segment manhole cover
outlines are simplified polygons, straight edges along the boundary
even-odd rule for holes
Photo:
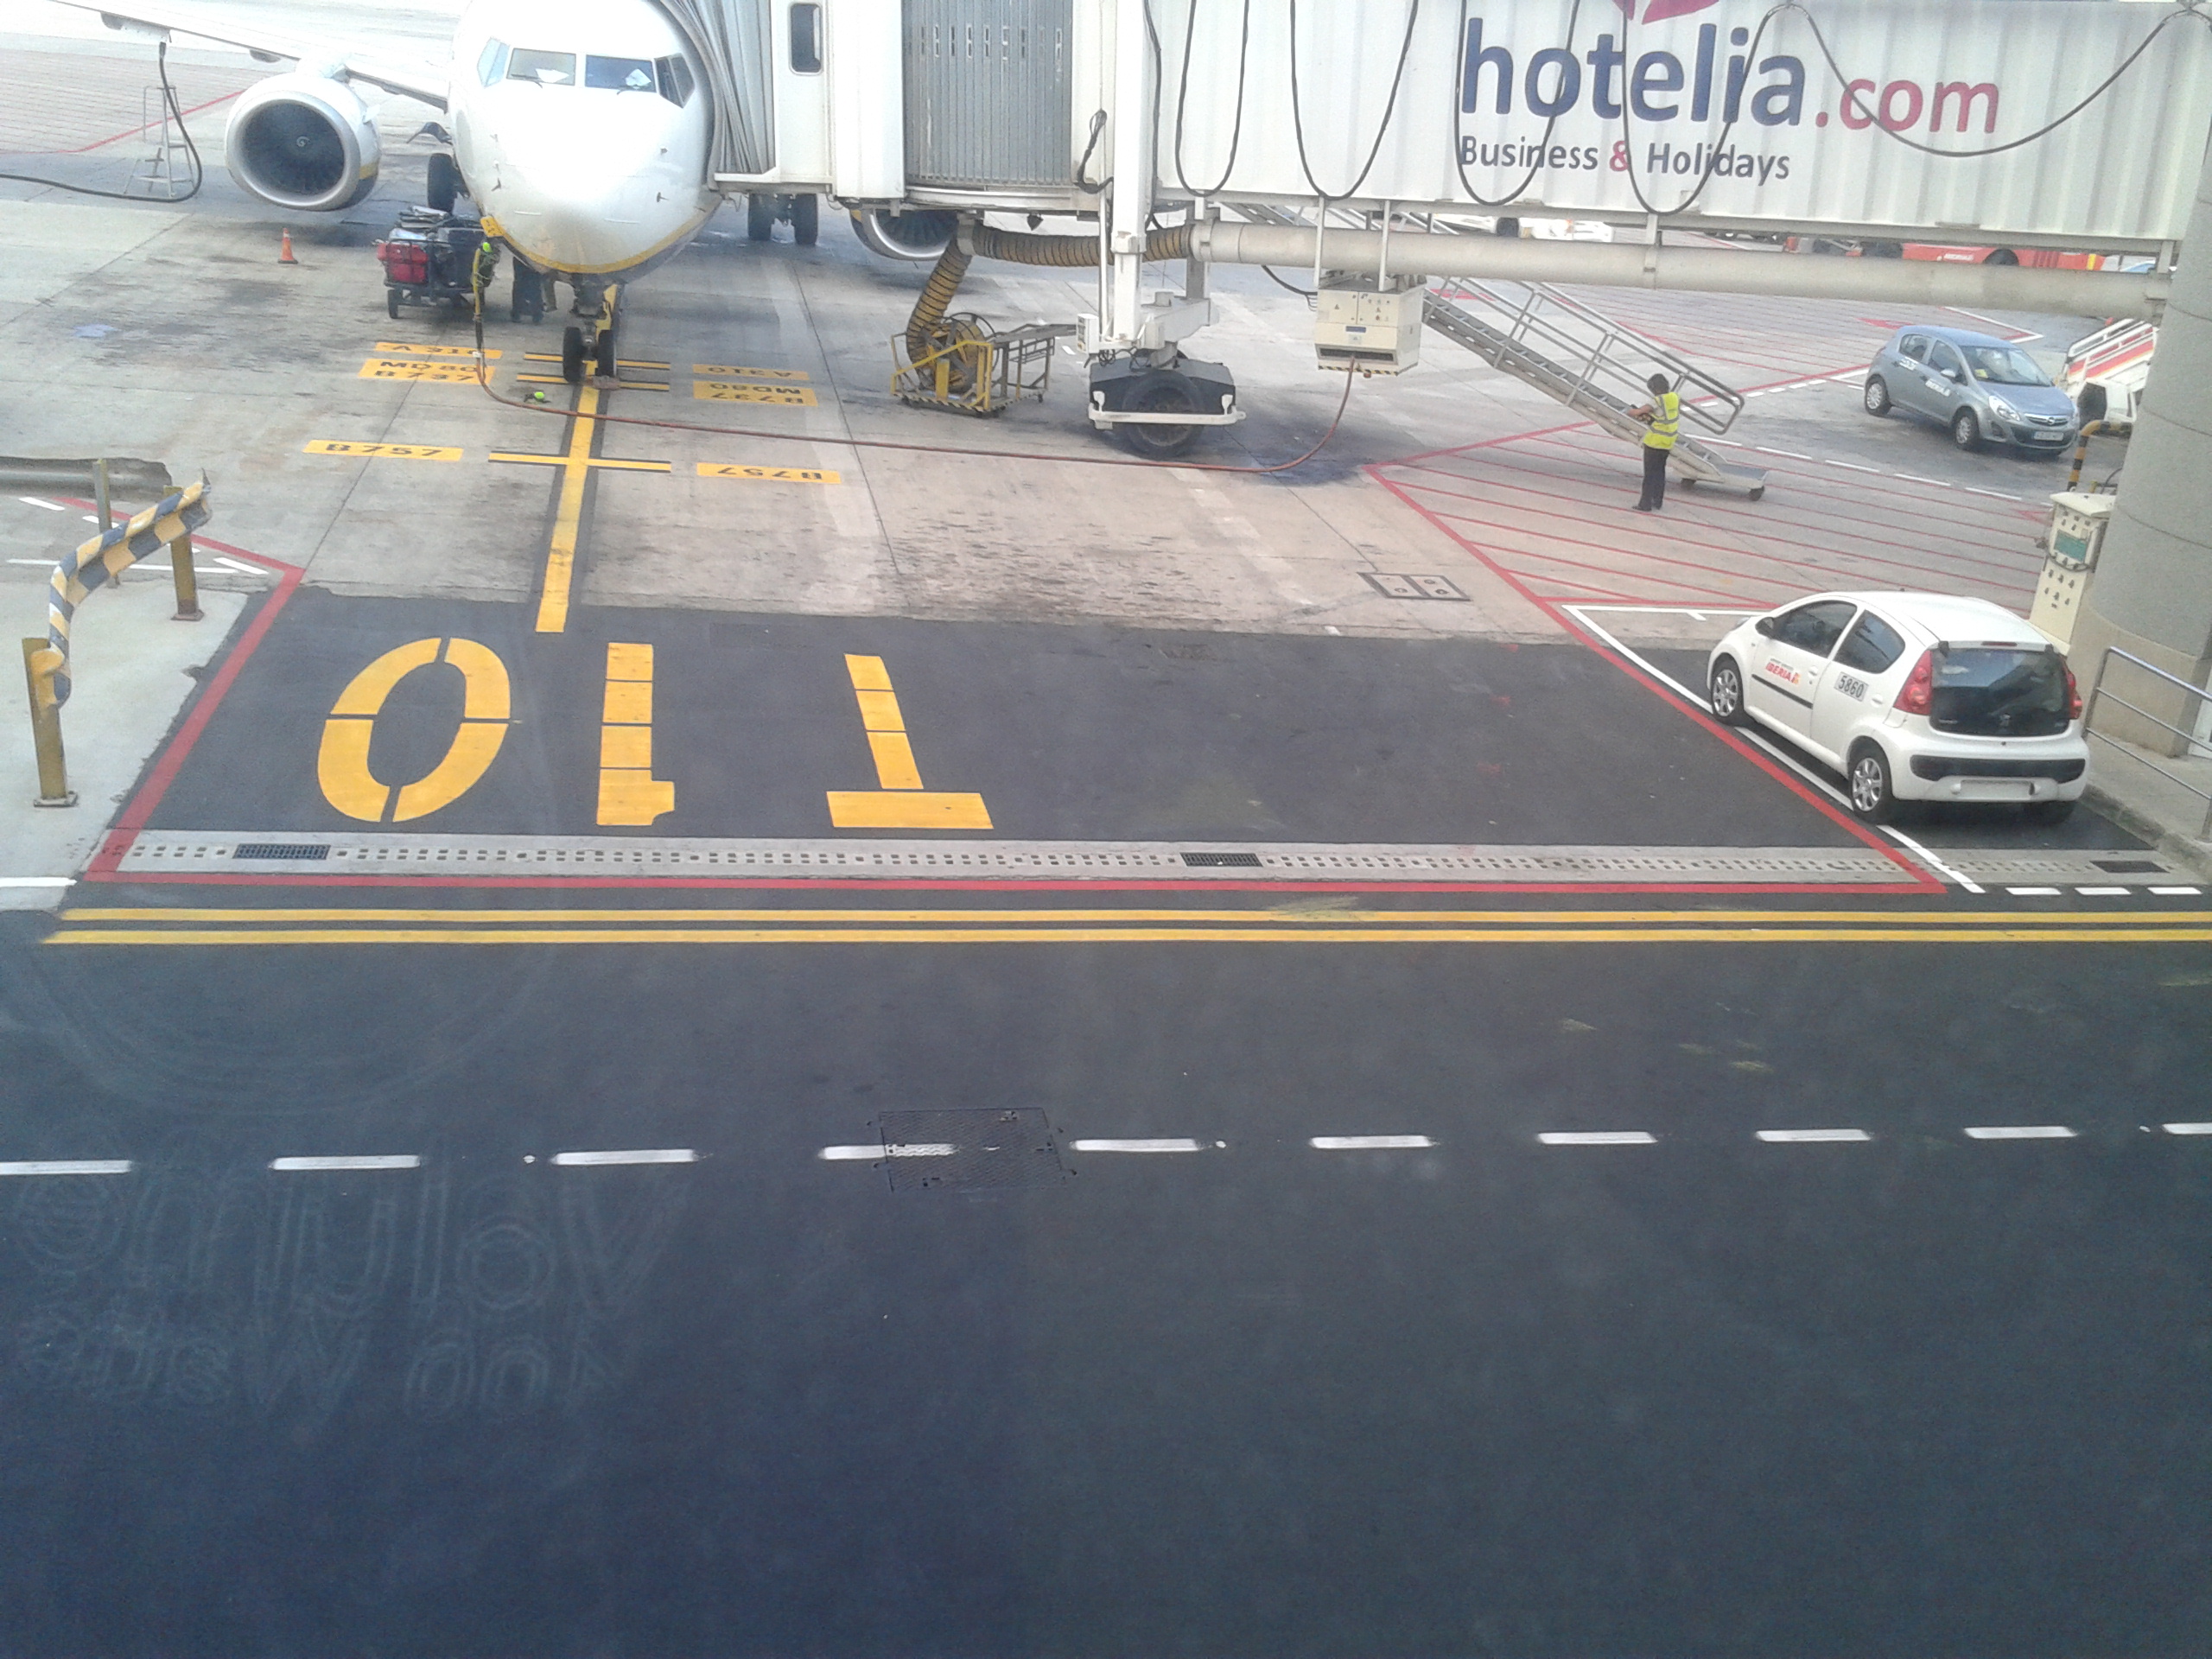
[[[1398,599],[1465,601],[1468,596],[1448,579],[1438,575],[1362,572],[1369,584],[1387,596]]]
[[[1038,1109],[921,1110],[883,1113],[880,1126],[887,1152],[886,1164],[893,1190],[935,1189],[969,1190],[1049,1185],[1065,1177],[1045,1112]]]

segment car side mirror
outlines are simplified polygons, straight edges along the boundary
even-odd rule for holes
[[[1770,617],[1760,617],[1755,623],[1755,631],[1763,637],[1772,638],[1776,632],[1777,625],[1776,619]]]
[[[1945,366],[1941,372],[1947,378],[1955,383],[1963,381],[1963,376],[1958,369],[1953,366]]]

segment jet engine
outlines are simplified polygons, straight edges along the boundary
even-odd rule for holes
[[[902,213],[878,209],[852,212],[855,232],[865,246],[882,257],[933,263],[950,246],[957,225],[957,215],[948,211],[910,209]]]
[[[359,95],[343,80],[308,73],[291,73],[259,81],[241,95],[226,130],[226,162],[235,181],[250,194],[274,205],[296,210],[328,212],[348,209],[373,190],[381,157],[376,128]]]

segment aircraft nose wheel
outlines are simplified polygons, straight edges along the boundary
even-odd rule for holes
[[[615,332],[612,327],[601,328],[597,334],[594,351],[595,375],[610,380],[616,377],[618,367]]]
[[[571,324],[564,329],[563,339],[562,362],[563,379],[572,385],[581,384],[583,378],[586,353],[585,341],[582,328]]]

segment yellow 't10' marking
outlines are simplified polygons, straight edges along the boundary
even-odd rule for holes
[[[648,825],[673,809],[675,793],[672,783],[653,778],[652,741],[654,649],[651,644],[610,643],[607,646],[596,822],[603,825]]]
[[[511,701],[508,675],[499,656],[482,645],[467,639],[420,639],[387,652],[359,671],[339,696],[326,722],[318,755],[318,780],[327,801],[346,816],[365,822],[401,822],[421,817],[451,804],[478,782],[499,752],[509,721]],[[367,764],[375,721],[391,693],[408,674],[442,660],[461,671],[464,680],[463,715],[447,752],[427,775],[396,791],[372,777]]]
[[[378,353],[401,353],[435,357],[474,358],[476,349],[471,346],[436,345],[378,341],[373,348]],[[484,356],[495,360],[503,354],[498,348],[486,350]]]
[[[449,461],[458,461],[463,458],[463,449],[457,448],[336,441],[313,441],[304,445],[304,453],[333,456],[388,458]]]
[[[357,378],[397,380],[472,383],[477,379],[476,367],[448,362],[417,361],[406,359],[371,357],[365,360]]]
[[[826,484],[841,483],[841,474],[833,471],[702,462],[696,465],[698,476],[755,480]]]
[[[704,377],[723,377],[741,379],[796,381],[802,382],[811,379],[808,372],[796,370],[737,365],[691,365],[695,375]]]
[[[694,379],[694,397],[699,399],[813,407],[817,403],[814,392],[808,389],[772,387],[701,379]]]

